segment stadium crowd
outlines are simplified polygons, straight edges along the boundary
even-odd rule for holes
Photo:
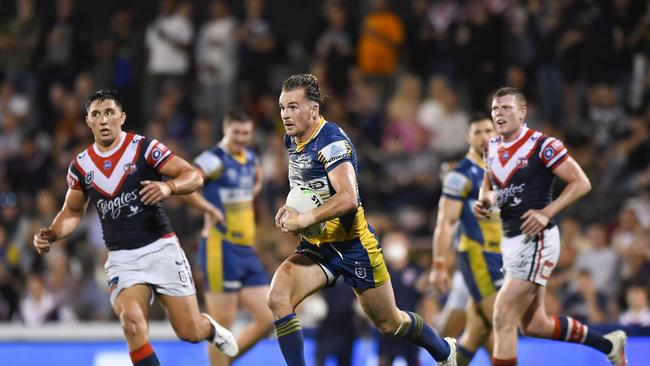
[[[588,175],[594,188],[591,193],[559,218],[563,252],[547,291],[549,313],[562,313],[591,324],[650,325],[650,6],[643,0],[588,1],[584,0],[520,0],[300,1],[284,0],[124,1],[104,2],[16,0],[0,4],[0,320],[37,324],[48,321],[112,320],[103,266],[106,256],[97,214],[89,212],[80,231],[59,244],[48,257],[38,257],[31,243],[36,228],[50,223],[66,192],[66,172],[72,157],[93,141],[83,121],[85,100],[94,88],[114,88],[123,96],[127,115],[125,128],[163,141],[177,154],[190,161],[219,140],[223,113],[234,104],[249,110],[256,122],[256,145],[265,175],[263,193],[256,204],[258,217],[257,250],[269,274],[294,250],[296,240],[273,227],[273,216],[288,193],[286,153],[278,102],[281,81],[293,72],[315,73],[328,95],[323,116],[342,125],[356,145],[361,169],[359,180],[369,223],[381,234],[407,242],[411,260],[423,273],[430,264],[431,239],[444,166],[462,157],[468,148],[464,137],[471,112],[485,110],[492,91],[506,84],[524,91],[528,99],[528,126],[561,138]],[[197,249],[202,215],[175,198],[165,202],[177,233],[190,258]],[[420,307],[432,324],[445,297],[419,285],[423,294]],[[314,319],[328,317],[310,300]]]

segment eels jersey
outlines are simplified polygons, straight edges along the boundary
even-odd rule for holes
[[[82,191],[95,207],[101,222],[104,241],[109,250],[136,249],[151,243],[173,232],[170,222],[162,202],[152,205],[143,204],[139,192],[142,187],[141,182],[145,180],[162,181],[162,176],[159,172],[163,165],[169,161],[173,155],[165,145],[154,139],[131,133],[121,132],[119,145],[107,152],[101,152],[93,144],[73,159],[68,169],[67,180],[68,188]]]
[[[309,186],[318,193],[324,202],[336,193],[328,178],[327,174],[340,164],[346,162],[350,162],[356,173],[358,170],[356,152],[350,140],[343,130],[337,125],[321,118],[318,127],[308,141],[298,144],[294,138],[285,135],[284,141],[289,155],[289,166],[288,173],[290,188],[300,185]],[[371,232],[365,219],[364,212],[359,195],[357,194],[359,202],[357,209],[342,216],[326,221],[323,232],[317,237],[303,238],[314,245],[346,241],[359,238],[364,242],[374,236]]]
[[[256,177],[255,170],[258,158],[252,149],[248,149],[240,156],[233,156],[222,145],[217,145],[212,148],[203,152],[195,158],[194,163],[204,172],[206,179],[203,190],[205,198],[223,212],[226,218],[224,239],[232,244],[253,246],[255,240],[254,191]]]
[[[489,219],[477,219],[472,212],[472,207],[474,203],[478,198],[481,185],[483,180],[484,170],[482,162],[474,160],[468,155],[458,163],[456,167],[445,176],[443,184],[442,194],[449,198],[462,201],[463,203],[460,216],[460,231],[461,237],[459,247],[459,251],[464,251],[468,250],[470,245],[477,244],[481,246],[484,250],[497,253],[500,251],[501,233],[501,223],[498,214],[492,214]]]
[[[555,178],[553,170],[559,166],[570,156],[562,141],[525,127],[519,137],[511,143],[505,143],[500,136],[491,139],[486,148],[486,167],[491,183],[496,194],[503,224],[504,236],[513,237],[521,234],[520,226],[524,222],[520,217],[527,211],[531,209],[541,210],[552,201],[552,185]],[[556,224],[551,220],[547,227],[551,227]]]

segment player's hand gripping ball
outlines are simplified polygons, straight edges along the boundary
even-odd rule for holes
[[[308,212],[322,205],[323,201],[316,191],[306,186],[297,186],[290,190],[286,200],[286,206],[290,207],[301,213]],[[300,230],[300,234],[305,237],[315,237],[320,235],[323,231],[325,224],[323,223],[316,223],[304,229]]]

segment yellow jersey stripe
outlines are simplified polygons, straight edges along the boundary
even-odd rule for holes
[[[211,228],[206,242],[208,282],[210,290],[214,292],[223,292],[223,250],[222,252],[223,238],[221,232],[215,228]]]

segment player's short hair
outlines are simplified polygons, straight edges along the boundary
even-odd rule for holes
[[[95,101],[113,100],[117,106],[121,109],[123,109],[123,104],[120,96],[115,90],[111,89],[98,89],[93,92],[88,98],[86,102],[85,107],[86,112],[87,112],[91,104]]]
[[[521,105],[526,106],[527,103],[525,95],[519,90],[513,87],[500,87],[494,94],[493,98],[501,97],[505,96],[510,95],[514,95]]]
[[[241,108],[237,107],[233,107],[228,110],[224,116],[224,123],[237,122],[243,122],[252,121],[251,117],[246,111]]]
[[[297,74],[291,76],[283,82],[282,91],[286,92],[291,91],[298,89],[304,89],[305,95],[306,98],[317,103],[320,107],[324,100],[320,92],[320,87],[318,79],[312,74]]]
[[[484,120],[490,120],[491,122],[491,118],[487,113],[483,112],[475,112],[470,116],[469,125],[471,125],[475,123],[480,122]]]

